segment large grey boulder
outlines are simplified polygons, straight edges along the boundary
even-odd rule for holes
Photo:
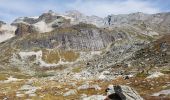
[[[128,86],[120,85],[116,86],[110,85],[109,86],[106,90],[108,96],[107,97],[105,100],[143,100],[143,98],[132,88]]]

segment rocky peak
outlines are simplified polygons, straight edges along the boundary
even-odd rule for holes
[[[2,21],[0,21],[0,27],[3,25],[7,24],[6,23]]]
[[[20,23],[20,25],[19,23],[15,32],[15,36],[16,35],[20,36],[28,33],[36,33],[36,32],[35,28],[31,25],[23,24],[25,23]]]
[[[41,21],[39,20],[43,20],[47,23],[49,23],[60,17],[61,16],[57,16],[57,14],[51,10],[50,9],[47,13],[43,13],[43,14],[39,16],[38,20]]]
[[[96,25],[98,27],[102,28],[106,28],[113,29],[118,27],[119,28],[123,28],[125,27],[129,29],[133,29],[132,28],[139,32],[139,33],[152,36],[153,35],[157,34],[170,33],[170,25],[169,27],[170,14],[168,13],[149,14],[144,14],[146,13],[139,12],[128,14],[121,14],[115,15],[111,14],[104,18],[101,18],[97,16],[87,16],[78,11],[74,10],[68,11],[64,14],[58,14],[51,10],[47,11],[49,12],[44,13],[38,17],[22,17],[15,20],[12,24],[17,26],[18,23],[22,23],[35,26],[42,29],[37,29],[39,30],[43,30],[45,26],[45,29],[48,29],[48,31],[40,31],[43,32],[48,32],[56,28],[66,26],[70,26],[81,23],[82,22],[83,23]]]
[[[71,11],[66,11],[66,15],[74,18],[78,18],[85,15],[82,14],[82,13],[76,10],[69,10]]]
[[[147,19],[149,15],[147,14],[142,13],[140,12],[136,12],[138,13],[125,14],[121,14],[115,15],[111,14],[113,15],[109,15],[105,18],[106,22],[104,22],[110,26],[111,24],[111,26],[116,25],[133,23],[134,21],[138,22],[139,21],[143,21]]]
[[[0,21],[0,22],[0,26],[7,23],[4,23],[6,22]]]
[[[56,14],[54,11],[50,10],[46,13],[53,15],[57,15]]]

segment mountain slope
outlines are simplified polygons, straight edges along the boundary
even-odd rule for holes
[[[0,99],[3,99],[7,97],[10,99],[26,99],[30,98],[34,100],[40,99],[51,99],[49,100],[68,99],[80,100],[83,98],[96,94],[105,95],[105,90],[109,84],[122,84],[131,86],[137,89],[144,98],[154,98],[150,95],[164,89],[169,89],[169,76],[170,54],[169,17],[170,13],[146,14],[138,12],[138,13],[115,15],[110,15],[106,18],[102,18],[95,16],[87,16],[77,11],[70,11],[65,14],[59,14],[49,11],[37,17],[22,17],[17,19],[10,25],[5,24],[4,22],[0,22],[0,37],[2,38],[0,42],[0,92]],[[155,98],[163,98],[158,96]]]

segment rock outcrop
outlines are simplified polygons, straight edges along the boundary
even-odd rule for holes
[[[106,91],[108,95],[106,99],[104,100],[143,100],[143,98],[132,88],[128,86],[124,86],[122,85],[118,86],[120,85],[116,86],[110,85],[106,90]]]
[[[19,35],[17,36],[23,35],[29,33],[36,33],[36,31],[34,27],[33,26],[21,23],[20,24],[19,23],[15,32],[15,35]]]
[[[90,25],[86,24],[82,25],[80,24],[78,25],[67,28],[65,28],[57,29],[50,33],[36,34],[33,36],[35,37],[30,40],[26,40],[21,43],[23,48],[41,47],[50,48],[56,48],[56,47],[61,49],[68,50],[70,49],[75,50],[100,50],[105,48],[111,43],[114,41],[115,41],[114,36],[111,32],[110,34],[109,31],[104,31],[106,30],[99,29],[95,27],[91,27]],[[40,38],[35,38],[38,37]],[[47,37],[44,37],[45,36]]]
[[[0,22],[0,27],[5,24],[7,24],[5,22],[1,21]]]

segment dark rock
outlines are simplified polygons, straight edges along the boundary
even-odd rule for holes
[[[5,22],[1,21],[0,22],[0,28],[1,26],[1,25],[6,24]]]
[[[129,76],[125,76],[124,78],[125,80],[129,79]]]
[[[17,36],[22,35],[29,33],[36,33],[36,32],[33,26],[24,24],[22,23],[20,23],[20,25],[19,23],[15,32],[15,35],[19,35]]]
[[[139,94],[133,89],[128,86],[119,85],[117,86],[110,85],[107,89],[106,91],[108,95],[107,98],[111,100],[143,100],[143,98],[141,98]]]

